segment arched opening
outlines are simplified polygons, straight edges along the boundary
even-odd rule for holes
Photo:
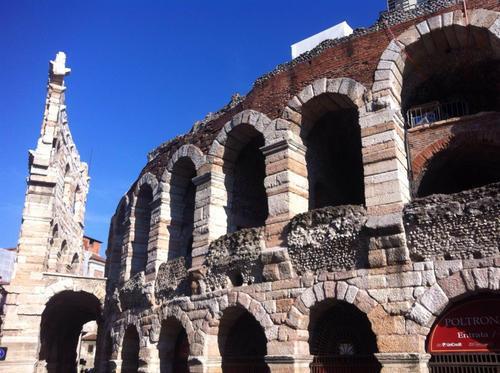
[[[138,273],[146,270],[148,251],[148,246],[150,231],[150,226],[153,195],[151,187],[145,183],[140,189],[137,198],[135,208],[134,238],[132,244],[131,277]]]
[[[324,93],[310,100],[302,107],[302,116],[303,120],[301,134],[302,139],[307,147],[306,158],[309,187],[309,210],[329,206],[336,206],[349,204],[364,205],[364,190],[363,169],[358,109],[349,98],[339,94]]]
[[[46,368],[49,373],[69,373],[77,371],[78,347],[81,342],[83,325],[90,321],[96,321],[100,320],[101,314],[101,306],[99,300],[92,294],[81,291],[77,292],[73,291],[64,291],[53,296],[47,303],[42,315],[40,331],[41,346],[39,356],[39,360],[46,362]]]
[[[267,353],[267,340],[263,328],[249,312],[242,308],[238,307],[231,307],[226,309],[220,322],[218,340],[219,348],[222,358],[222,369],[224,373],[249,372],[260,372],[265,373],[270,372],[264,360]]]
[[[63,200],[67,205],[72,207],[73,205],[73,197],[71,189],[72,179],[70,173],[70,168],[69,164],[66,164],[65,168],[64,177],[63,196]]]
[[[487,293],[469,297],[453,304],[444,311],[434,324],[427,339],[427,352],[431,354],[431,359],[429,363],[429,372],[434,373],[444,372],[455,373],[469,372],[488,373],[498,372],[500,368],[500,299],[497,294],[490,294]]]
[[[189,372],[188,364],[189,350],[189,344],[186,332],[178,320],[173,318],[169,318],[162,323],[158,345],[158,350],[160,362],[160,373],[182,373]]]
[[[244,228],[251,228],[263,226],[268,216],[268,207],[266,191],[264,186],[265,172],[265,158],[260,149],[264,144],[263,135],[250,125],[242,124],[230,131],[225,145],[224,160],[225,185],[228,196],[227,214],[228,222],[228,233]]]
[[[123,373],[137,373],[139,366],[139,360],[140,342],[138,333],[136,327],[131,324],[126,330],[124,336],[122,345],[121,358],[122,362],[121,371]]]
[[[437,121],[487,111],[498,111],[500,106],[500,97],[497,92],[500,84],[500,63],[489,41],[490,36],[488,30],[472,26],[465,27],[454,25],[446,28],[433,30],[405,49],[407,57],[403,73],[403,85],[401,95],[403,113],[406,117],[408,126],[412,127]]]
[[[483,186],[491,183],[500,182],[500,144],[490,143],[481,138],[475,139],[474,135],[468,134],[466,136],[456,137],[449,143],[447,147],[436,154],[429,160],[424,171],[420,174],[420,179],[415,180],[416,194],[419,198],[433,194],[448,194],[455,193]]]
[[[68,248],[66,240],[63,240],[61,244],[60,248],[57,254],[56,267],[56,271],[61,273],[65,273],[67,268],[66,266],[67,262],[66,263],[68,252]]]
[[[106,260],[105,275],[108,279],[109,286],[113,289],[118,283],[120,279],[120,274],[122,266],[122,260],[126,260],[122,256],[122,251],[123,239],[125,232],[125,205],[123,202],[119,208],[117,213],[113,219],[110,228],[108,246],[111,251],[108,256],[108,260]]]
[[[49,250],[47,254],[46,269],[49,271],[57,271],[57,257],[59,250],[59,228],[58,224],[54,224],[52,228],[52,232],[49,241]]]
[[[75,252],[72,258],[71,263],[68,269],[68,272],[72,274],[79,274],[80,267],[79,258],[78,254],[76,253]]]
[[[170,200],[171,222],[169,228],[169,250],[168,255],[169,259],[180,257],[185,257],[190,260],[193,240],[193,229],[196,187],[192,181],[196,174],[195,166],[191,159],[187,157],[183,157],[176,162],[171,172],[170,189]]]
[[[370,322],[365,314],[350,303],[329,300],[320,303],[311,309],[309,329],[309,338],[310,353],[315,357],[311,366],[311,372],[343,372],[347,373],[362,372],[380,372],[381,367],[374,355],[377,351],[376,338],[371,328]]]

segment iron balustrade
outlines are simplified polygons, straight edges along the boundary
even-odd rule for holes
[[[469,114],[469,107],[467,103],[463,101],[453,101],[442,103],[435,101],[426,104],[413,107],[407,111],[407,126],[411,128],[422,125],[429,124],[439,121],[462,116]]]

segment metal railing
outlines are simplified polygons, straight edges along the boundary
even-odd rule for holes
[[[333,356],[316,356],[310,366],[311,373],[376,373],[380,372],[381,366],[377,359],[372,355],[335,355]]]
[[[459,354],[440,354],[433,355],[429,363],[429,369],[430,373],[496,373],[500,372],[500,354],[490,353],[463,353]]]
[[[407,126],[411,128],[422,125],[429,124],[438,121],[463,116],[469,114],[469,105],[464,101],[457,100],[459,101],[451,101],[443,103],[436,101],[410,108],[407,112]]]

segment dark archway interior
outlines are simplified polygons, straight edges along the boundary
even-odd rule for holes
[[[263,136],[250,125],[240,125],[229,133],[224,156],[226,180],[226,189],[228,193],[228,233],[244,228],[250,228],[263,226],[268,215],[268,207],[266,191],[264,186],[265,172],[265,159],[260,148],[265,145]]]
[[[190,350],[187,335],[181,324],[175,319],[167,319],[162,324],[158,345],[158,349],[160,362],[160,373],[167,373],[174,372],[179,373],[185,373],[189,372],[188,361]]]
[[[67,373],[76,372],[77,368],[77,347],[80,334],[82,330],[82,326],[86,323],[93,320],[100,321],[101,313],[101,308],[99,300],[92,294],[85,292],[64,291],[52,297],[46,305],[44,312],[42,313],[41,328],[41,346],[39,356],[39,360],[45,360],[47,364],[47,371],[50,373]]]
[[[253,316],[244,309],[237,307],[232,307],[225,310],[220,324],[218,341],[220,350],[222,357],[222,364],[223,372],[228,373],[245,371],[260,372],[269,372],[269,369],[265,363],[264,358],[267,353],[267,340],[263,329]]]
[[[140,343],[139,336],[137,330],[134,326],[129,326],[126,330],[123,340],[121,356],[122,364],[121,373],[137,373],[139,366],[139,357]]]
[[[131,276],[132,276],[146,269],[148,244],[150,231],[151,209],[152,209],[151,204],[153,199],[152,190],[149,185],[145,184],[141,188],[138,194],[135,209],[135,222],[134,239],[132,243],[132,252],[133,250],[131,265]]]
[[[410,57],[407,61],[403,75],[402,104],[403,112],[406,116],[407,110],[413,107],[434,102],[441,104],[440,120],[463,115],[477,113],[483,111],[498,111],[500,107],[500,61],[495,59],[495,55],[488,41],[488,36],[485,31],[474,27],[455,27],[454,29],[436,30],[407,48],[407,52]],[[466,48],[458,48],[452,40],[458,35],[469,43]],[[464,113],[456,106],[457,101],[466,104],[466,109]]]
[[[110,239],[107,246],[112,250],[109,258],[106,262],[106,276],[108,279],[108,283],[114,288],[118,284],[120,276],[120,271],[122,263],[122,251],[123,239],[125,232],[125,204],[121,204],[117,214],[110,228]]]
[[[473,143],[463,140],[457,140],[449,145],[449,147],[435,155],[428,163],[417,189],[416,194],[419,197],[423,197],[433,194],[449,194],[475,188],[496,182],[500,182],[500,146],[486,143]]]
[[[191,256],[193,237],[193,229],[196,188],[192,180],[196,175],[196,170],[194,164],[190,158],[185,157],[178,160],[175,164],[172,171],[170,186],[171,223],[168,228],[170,233],[168,257],[171,259],[179,257],[185,257],[189,260]]]
[[[310,353],[315,356],[356,355],[367,356],[377,352],[376,338],[371,328],[371,325],[366,315],[353,305],[345,302],[325,301],[314,307],[311,311],[311,320],[309,328],[310,338]]]
[[[306,158],[309,187],[309,209],[350,204],[364,205],[364,191],[363,168],[361,148],[361,138],[357,108],[349,101],[339,95],[323,94],[309,101],[303,108],[303,128],[302,135],[307,146]]]

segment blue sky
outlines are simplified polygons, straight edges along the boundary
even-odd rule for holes
[[[279,64],[290,59],[290,45],[346,19],[352,28],[372,25],[386,5],[385,0],[317,0],[313,2],[290,0],[246,1],[154,0],[63,0],[5,0],[0,2],[0,80],[2,84],[0,91],[0,192],[0,247],[14,247],[17,242],[26,185],[28,150],[35,147],[41,125],[46,89],[48,63],[59,50],[66,51],[72,73],[66,80],[69,124],[82,159],[89,162],[92,153],[90,172],[91,181],[88,199],[85,231],[89,235],[106,242],[109,222],[118,202],[146,163],[146,153],[165,140],[189,130],[194,122],[225,105],[235,91],[245,95],[251,88],[253,81]]]

